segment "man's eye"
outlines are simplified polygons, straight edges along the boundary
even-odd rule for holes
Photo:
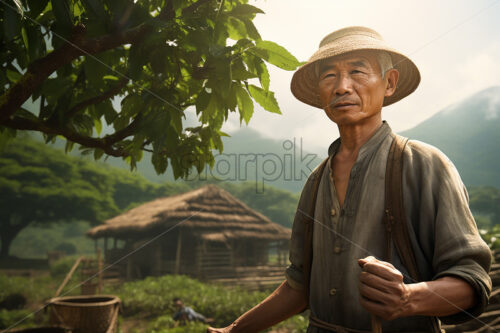
[[[351,74],[362,74],[363,72],[359,70],[353,70],[352,69]]]
[[[334,73],[328,73],[324,75],[323,78],[332,78],[336,76]]]

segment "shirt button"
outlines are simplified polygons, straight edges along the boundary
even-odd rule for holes
[[[341,248],[339,246],[335,246],[334,249],[334,253],[338,253],[337,254],[341,252]]]
[[[337,291],[335,288],[331,288],[333,289],[330,289],[329,293],[331,296],[335,296]]]
[[[336,210],[332,208],[331,211],[331,216],[335,216],[336,214]]]

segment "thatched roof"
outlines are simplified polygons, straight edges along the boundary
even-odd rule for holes
[[[95,227],[88,231],[87,235],[92,238],[111,237],[123,238],[136,237],[152,233],[157,233],[176,226],[192,233],[205,240],[218,241],[239,238],[252,238],[272,240],[289,240],[291,230],[273,222],[263,215],[250,208],[224,190],[214,185],[209,185],[181,194],[159,199],[146,203],[108,220],[103,224]]]

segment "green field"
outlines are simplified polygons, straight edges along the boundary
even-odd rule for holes
[[[128,282],[113,286],[105,286],[103,293],[117,295],[122,301],[122,309],[119,320],[119,331],[125,333],[131,333],[154,332],[158,333],[185,332],[205,332],[207,325],[199,323],[192,323],[186,326],[180,325],[172,320],[172,316],[176,311],[172,302],[173,297],[180,297],[186,305],[193,307],[196,311],[215,321],[211,325],[218,326],[224,326],[230,323],[240,315],[265,298],[271,291],[248,291],[216,285],[207,284],[185,276],[163,276],[161,277],[149,277],[143,280]],[[26,305],[18,309],[0,309],[0,329],[8,328],[13,325],[17,328],[45,326],[49,324],[48,320],[49,312],[44,309],[47,300],[54,296],[56,290],[73,262],[74,257],[69,257],[59,261],[52,266],[50,273],[36,275],[32,277],[9,277],[5,275],[0,275],[0,304],[13,295],[22,295],[26,300]],[[303,315],[298,315],[276,326],[271,330],[283,332],[304,332],[307,326],[307,318]],[[62,295],[76,295],[80,292],[78,275],[75,275],[63,290]]]

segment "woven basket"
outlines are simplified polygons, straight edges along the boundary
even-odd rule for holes
[[[117,320],[118,312],[121,300],[118,297],[110,295],[86,295],[84,296],[70,296],[53,298],[49,301],[50,307],[50,320],[51,324],[72,328],[74,332],[85,333],[105,333],[114,332]]]

